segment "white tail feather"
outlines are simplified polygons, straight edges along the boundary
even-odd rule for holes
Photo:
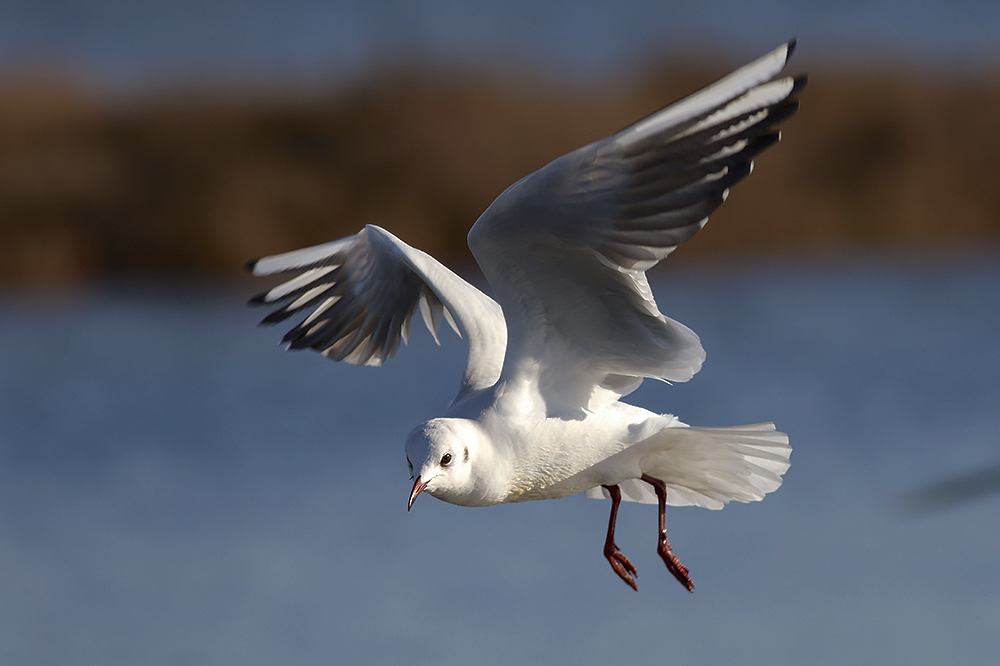
[[[781,486],[783,473],[790,467],[789,458],[791,451],[787,435],[776,431],[771,423],[719,428],[669,427],[617,455],[639,455],[639,467],[643,473],[663,481],[667,488],[667,503],[673,506],[693,505],[711,509],[721,509],[726,502],[733,500],[743,502],[757,501]],[[656,497],[650,486],[637,479],[630,479],[619,484],[623,499],[644,503],[656,503]],[[587,497],[599,498],[608,496],[602,487],[586,490]]]

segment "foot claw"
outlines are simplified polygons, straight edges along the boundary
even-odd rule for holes
[[[688,568],[680,562],[679,558],[675,555],[667,542],[663,539],[658,546],[657,551],[663,560],[668,570],[689,592],[693,592],[694,586],[690,577]]]
[[[619,551],[617,546],[613,546],[613,550],[605,552],[605,556],[608,560],[616,574],[628,585],[637,591],[638,587],[634,575],[637,574],[637,570],[624,554]]]

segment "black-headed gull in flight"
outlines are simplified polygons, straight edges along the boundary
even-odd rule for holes
[[[794,40],[707,87],[606,138],[564,155],[509,187],[484,212],[469,232],[468,244],[495,293],[495,301],[420,250],[408,246],[386,230],[369,225],[354,236],[248,263],[254,276],[298,272],[297,276],[252,299],[251,303],[278,307],[261,322],[269,325],[303,312],[308,315],[282,338],[290,349],[311,348],[336,361],[376,367],[395,354],[418,307],[435,339],[442,318],[470,345],[459,393],[444,415],[416,427],[406,439],[406,457],[414,478],[408,508],[423,491],[452,504],[475,506],[566,497],[580,492],[613,500],[603,553],[617,574],[634,589],[636,569],[614,544],[615,520],[621,499],[658,504],[658,552],[673,575],[690,591],[691,577],[667,543],[665,505],[695,505],[719,510],[729,500],[751,502],[778,488],[789,465],[789,440],[770,423],[726,428],[690,428],[672,415],[657,414],[619,401],[647,378],[685,382],[699,370],[706,355],[695,332],[659,313],[644,272],[700,230],[734,184],[752,172],[752,158],[780,138],[776,126],[795,112],[806,77],[778,77],[793,49]]]

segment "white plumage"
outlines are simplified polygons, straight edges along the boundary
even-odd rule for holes
[[[669,415],[659,415],[619,401],[647,378],[686,382],[700,369],[705,355],[696,333],[659,312],[644,272],[700,230],[732,185],[750,173],[754,156],[780,138],[775,126],[793,113],[806,78],[776,78],[795,45],[792,41],[708,87],[607,138],[564,155],[509,187],[482,215],[469,233],[469,245],[496,295],[496,302],[429,256],[375,225],[331,243],[261,259],[248,265],[256,276],[297,271],[301,274],[253,299],[251,303],[278,306],[262,323],[275,323],[300,313],[308,313],[282,340],[292,349],[312,348],[335,360],[377,366],[396,353],[418,308],[436,340],[442,318],[469,344],[468,360],[458,394],[445,415],[417,427],[407,439],[407,458],[416,476],[409,504],[424,490],[445,501],[471,506],[562,497],[581,492],[614,500],[605,553],[618,575],[635,588],[634,568],[612,542],[618,499],[660,503],[660,553],[674,575],[691,590],[690,577],[667,545],[662,513],[666,503],[720,509],[726,501],[756,501],[779,486],[790,454],[787,438],[770,423],[729,428],[691,428]]]

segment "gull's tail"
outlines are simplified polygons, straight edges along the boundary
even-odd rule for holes
[[[616,455],[637,456],[641,472],[665,482],[667,489],[667,503],[674,506],[693,505],[711,509],[721,509],[725,503],[732,500],[744,502],[756,501],[780,487],[783,475],[790,465],[789,458],[791,451],[786,434],[776,431],[773,423],[758,424],[723,428],[668,427]],[[656,497],[651,487],[638,479],[630,479],[619,484],[623,499],[646,503],[656,503]],[[606,491],[598,487],[586,491],[589,497],[599,498],[607,496]]]

